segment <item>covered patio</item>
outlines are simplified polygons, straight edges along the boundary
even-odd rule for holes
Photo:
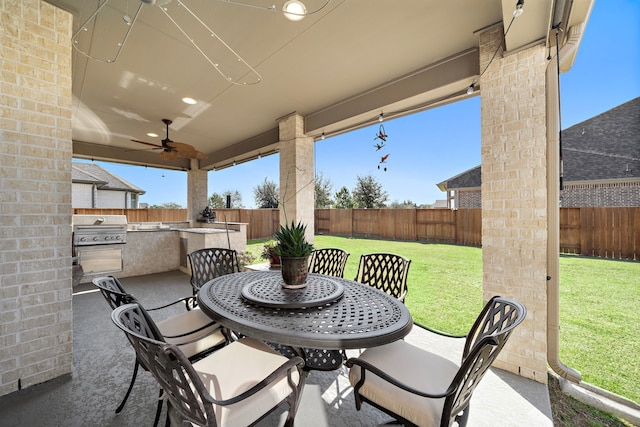
[[[581,376],[558,361],[558,194],[559,172],[558,137],[559,93],[557,73],[571,69],[594,0],[491,1],[432,1],[380,2],[308,0],[309,17],[291,24],[276,9],[244,6],[235,1],[195,1],[187,3],[239,53],[230,59],[248,65],[239,74],[220,70],[216,62],[192,46],[155,5],[135,3],[135,7],[113,6],[117,23],[131,24],[136,8],[145,8],[118,60],[101,61],[92,53],[87,57],[74,48],[85,23],[97,9],[94,1],[68,0],[0,2],[4,31],[0,32],[3,119],[0,123],[1,161],[3,175],[1,226],[2,305],[0,397],[16,392],[33,394],[33,399],[18,399],[3,415],[35,416],[27,402],[43,407],[47,402],[37,400],[41,383],[54,379],[66,392],[48,391],[55,397],[67,395],[63,405],[79,405],[66,411],[51,410],[47,416],[83,417],[109,405],[100,383],[111,377],[118,385],[122,376],[112,363],[131,359],[133,353],[111,353],[84,327],[94,325],[104,335],[114,332],[105,309],[83,311],[83,299],[98,298],[98,294],[80,294],[72,287],[71,160],[76,157],[184,170],[188,176],[188,217],[193,223],[208,201],[207,173],[261,156],[280,153],[280,185],[290,196],[281,203],[281,218],[307,223],[308,239],[313,241],[314,144],[330,136],[480,94],[482,115],[483,289],[486,301],[497,294],[523,302],[529,314],[493,366],[522,376],[512,383],[512,375],[497,375],[486,406],[493,422],[502,411],[517,412],[492,395],[499,388],[517,400],[526,397],[524,414],[542,414],[543,422],[513,423],[532,425],[550,423],[545,387],[549,365],[562,376],[578,382]],[[162,153],[138,150],[152,131],[164,138],[163,118],[172,120],[171,137],[208,156],[179,156],[164,146]],[[88,44],[98,48],[105,40],[97,31],[112,26],[93,22]],[[95,361],[98,354],[112,355],[84,372],[80,360]],[[106,392],[117,401],[119,395],[109,386]],[[131,278],[131,285],[148,278]],[[85,424],[74,418],[70,424]]]
[[[152,376],[139,373],[131,396],[120,415],[113,413],[125,392],[133,366],[134,352],[123,334],[110,320],[110,310],[101,294],[90,283],[75,287],[73,297],[74,337],[74,357],[72,373],[46,383],[0,398],[0,425],[8,427],[58,425],[63,426],[150,426],[154,417],[158,386]],[[491,368],[474,393],[471,403],[469,426],[493,427],[499,419],[499,425],[553,426],[547,386],[499,369]],[[296,426],[323,426],[342,427],[369,426],[383,424],[391,420],[389,416],[367,405],[356,412],[352,390],[348,380],[346,367],[330,372],[313,371],[308,378],[296,419]],[[189,276],[179,271],[134,277],[121,280],[127,289],[148,306],[154,306],[190,294]],[[461,345],[453,346],[447,339],[416,326],[406,339],[410,343],[429,349],[459,362],[463,340],[456,340]],[[282,425],[284,421],[281,410],[273,413],[258,425],[267,427]]]

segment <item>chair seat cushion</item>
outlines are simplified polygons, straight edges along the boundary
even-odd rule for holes
[[[195,333],[176,338],[165,338],[166,342],[178,345],[184,354],[189,358],[209,350],[213,347],[220,346],[225,342],[225,338],[220,329],[220,324],[214,323],[213,325]],[[182,312],[163,321],[155,323],[159,330],[163,335],[178,335],[195,330],[213,322],[209,317],[198,308]],[[180,343],[187,342],[200,338],[204,338],[195,342],[183,345],[179,345]]]
[[[263,380],[270,374],[289,360],[260,341],[245,337],[226,346],[203,359],[193,364],[210,394],[216,399],[222,400],[231,398],[244,392]],[[215,406],[217,425],[222,426],[233,426],[244,427],[251,424],[275,407],[293,392],[286,377],[275,381],[262,390],[247,399],[229,406]],[[300,379],[296,369],[291,375],[293,383],[297,385]]]
[[[427,393],[443,393],[451,383],[459,368],[456,364],[440,356],[409,344],[402,339],[387,345],[366,349],[359,357],[401,382],[409,386]],[[437,399],[429,399],[410,393],[391,384],[370,372],[366,372],[364,385],[359,389],[362,396],[420,426],[439,426],[445,398]],[[349,374],[350,383],[354,386],[361,379],[361,368],[356,365],[351,368]]]

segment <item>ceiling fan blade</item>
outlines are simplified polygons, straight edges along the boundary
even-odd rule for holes
[[[131,139],[133,140],[130,141],[134,142],[151,146],[158,148],[165,148],[160,145],[143,141]]]
[[[178,157],[197,159],[206,159],[207,155],[194,149],[194,147],[188,144],[173,141],[169,139],[169,125],[173,122],[168,119],[162,119],[166,126],[166,138],[162,140],[162,145],[132,139],[131,141],[150,146],[155,148],[149,150],[159,149],[162,150],[159,154],[162,159],[167,160],[172,160]]]
[[[159,153],[160,157],[165,160],[172,160],[178,157],[178,153],[175,151],[161,151],[163,152]]]
[[[206,159],[207,155],[203,153],[198,151],[192,146],[188,144],[173,141],[169,141],[165,144],[169,147],[174,151],[178,153],[179,156],[188,158],[197,159]]]

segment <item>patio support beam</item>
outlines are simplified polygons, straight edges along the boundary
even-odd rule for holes
[[[187,173],[187,218],[191,226],[195,226],[200,212],[202,212],[208,203],[208,190],[207,171],[199,168],[199,160],[195,159],[190,159],[191,165],[190,169]]]
[[[386,113],[395,113],[392,117],[398,117],[428,108],[433,104],[438,104],[445,98],[452,102],[454,96],[467,88],[472,79],[479,75],[478,60],[478,48],[472,48],[419,69],[407,75],[402,76],[365,92],[343,100],[333,105],[305,116],[305,129],[308,135],[320,135],[323,131],[327,134],[337,134],[352,130],[371,124],[371,120],[375,119],[382,110]]]
[[[295,112],[278,120],[279,124],[280,152],[280,183],[279,187],[280,195],[280,224],[295,223],[301,222],[306,225],[306,238],[312,244],[314,240],[314,213],[315,196],[314,141],[312,137],[307,137],[304,133],[304,118]]]
[[[144,150],[133,150],[120,147],[90,143],[74,140],[73,143],[73,156],[76,158],[81,158],[93,160],[102,160],[110,162],[117,160],[118,163],[155,167],[163,169],[186,170],[189,168],[189,159],[182,158],[178,157],[171,160],[164,160],[154,151]]]
[[[547,312],[546,278],[547,274],[547,186],[545,85],[546,57],[545,45],[539,44],[506,56],[502,50],[504,45],[503,26],[489,28],[480,35],[480,68],[484,69],[498,49],[498,54],[481,78],[482,194],[483,297],[487,300],[496,295],[518,300],[528,308],[527,318],[514,333],[496,362],[495,366],[543,383],[547,382],[546,338]]]

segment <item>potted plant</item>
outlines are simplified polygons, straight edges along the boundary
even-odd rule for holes
[[[261,254],[261,258],[266,260],[269,262],[270,268],[280,268],[280,258],[274,251],[275,247],[278,245],[278,241],[274,239],[264,242],[263,249]]]
[[[303,288],[306,284],[309,257],[314,249],[312,245],[308,243],[305,236],[306,226],[300,222],[296,225],[292,221],[290,225],[281,226],[279,230],[275,233],[275,238],[278,244],[274,247],[273,252],[280,257],[284,287],[292,289]]]

